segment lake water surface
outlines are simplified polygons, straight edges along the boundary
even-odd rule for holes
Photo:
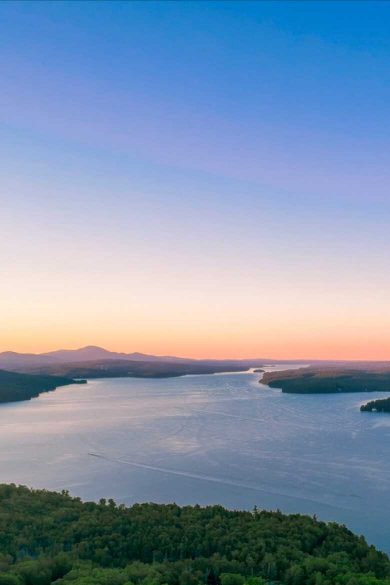
[[[360,403],[385,395],[375,393],[308,396],[287,394],[257,383],[261,374],[241,374],[193,376],[152,380],[124,378],[91,381],[87,385],[64,387],[28,402],[8,404],[0,406],[0,482],[10,482],[54,490],[66,489],[83,499],[111,498],[129,504],[143,501],[211,504],[218,503],[231,508],[263,508],[316,515],[322,519],[339,521],[390,553],[390,415],[359,413]]]

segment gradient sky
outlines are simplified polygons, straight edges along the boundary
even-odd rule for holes
[[[259,357],[390,359],[390,3],[382,2],[39,2],[0,2],[0,181],[0,350],[39,351],[96,344],[115,350],[202,357]]]

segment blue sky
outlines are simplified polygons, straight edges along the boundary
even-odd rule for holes
[[[205,355],[303,354],[311,347],[314,356],[383,356],[390,351],[390,341],[383,331],[390,322],[387,306],[389,246],[390,3],[381,2],[3,2],[0,6],[0,59],[2,90],[0,97],[1,217],[0,222],[6,282],[3,292],[4,328],[0,346],[30,349],[99,342],[120,348]],[[231,335],[231,344],[222,343],[220,332]],[[342,328],[345,339],[330,345]],[[171,340],[163,337],[168,325],[173,327]],[[101,331],[94,323],[105,314]],[[82,284],[82,291],[74,291],[74,281]],[[367,341],[355,341],[362,333]]]

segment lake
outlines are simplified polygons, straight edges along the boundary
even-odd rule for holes
[[[9,482],[53,490],[67,490],[85,500],[97,500],[103,497],[129,504],[142,501],[210,504],[218,503],[230,508],[263,508],[316,515],[321,519],[341,522],[384,550],[390,553],[390,415],[359,412],[361,402],[385,396],[377,393],[306,396],[286,394],[258,383],[261,373],[193,376],[167,379],[135,379],[129,378],[92,380],[88,384],[64,387],[28,402],[0,405],[0,482]]]

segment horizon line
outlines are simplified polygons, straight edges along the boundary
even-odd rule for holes
[[[6,349],[0,351],[0,355],[10,353],[20,355],[29,355],[40,356],[58,352],[67,351],[77,352],[87,349],[93,349],[102,350],[111,353],[126,355],[132,355],[139,354],[147,357],[160,358],[177,358],[185,360],[208,361],[255,361],[257,360],[267,362],[267,361],[298,362],[350,362],[354,363],[371,362],[376,362],[378,363],[390,361],[390,358],[386,359],[361,358],[307,357],[241,357],[196,357],[185,355],[169,354],[171,353],[157,354],[140,351],[130,351],[114,350],[98,345],[88,344],[80,347],[73,347],[69,348],[63,347],[40,352],[10,350]]]

